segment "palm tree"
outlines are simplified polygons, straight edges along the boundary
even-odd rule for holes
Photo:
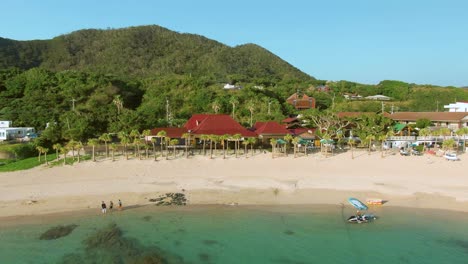
[[[242,135],[240,134],[236,134],[232,137],[235,141],[235,154],[237,159],[238,157],[238,150],[240,146],[240,140],[242,137]]]
[[[127,161],[128,159],[128,154],[127,147],[130,142],[130,138],[126,135],[123,135],[120,139],[120,141],[123,146],[123,151],[126,158]]]
[[[155,137],[153,137],[152,136],[151,141],[153,148],[153,152],[155,162],[157,160],[156,149],[156,144],[157,138]]]
[[[235,108],[236,106],[239,102],[234,96],[230,98],[229,102],[232,106],[232,117],[234,120],[235,116]]]
[[[214,158],[213,157],[213,143],[215,135],[208,135],[208,139],[210,142],[210,159]]]
[[[55,151],[56,149],[56,159],[58,162],[59,158],[59,152],[62,147],[60,143],[57,143],[52,146],[52,147]]]
[[[270,138],[270,143],[272,147],[272,158],[274,158],[274,155],[276,150],[277,140],[273,138],[271,140]]]
[[[217,152],[217,144],[218,144],[220,140],[220,136],[216,135],[212,135],[211,141],[212,140],[214,144],[214,152],[216,156],[218,154],[216,154]]]
[[[254,152],[253,147],[256,142],[256,138],[252,137],[251,138],[247,138],[247,141],[248,139],[250,146],[251,144],[251,153],[252,157],[254,156]]]
[[[432,132],[430,128],[429,127],[425,127],[427,128],[424,128],[420,130],[419,131],[419,136],[423,137],[427,137],[432,135]],[[427,140],[425,140],[424,143],[424,148],[426,149]]]
[[[80,163],[80,152],[83,147],[83,143],[80,141],[76,142],[76,145],[75,145],[77,149],[77,162]]]
[[[228,140],[230,136],[226,134],[224,135],[223,135],[219,137],[221,144],[223,148],[223,159],[227,158],[226,157],[226,150],[227,140]]]
[[[131,131],[129,135],[132,139],[132,140],[134,147],[134,156],[137,157],[137,155],[140,156],[139,144],[140,140],[140,134],[138,130],[135,129]]]
[[[169,141],[169,145],[173,147],[173,157],[176,158],[176,145],[180,144],[179,143],[179,140],[177,139],[172,139]]]
[[[214,101],[212,104],[212,108],[215,113],[216,114],[217,114],[220,108],[220,103],[218,101]]]
[[[163,130],[162,130],[158,132],[156,136],[160,139],[161,157],[162,155],[163,157],[163,142],[166,137],[167,137],[167,132]]]
[[[141,160],[141,154],[140,149],[141,143],[141,139],[137,137],[135,137],[133,141],[134,149],[136,149],[135,153],[134,154],[135,158],[139,158],[137,159]]]
[[[452,138],[445,140],[444,141],[442,144],[442,148],[446,151],[453,150],[454,146],[456,146],[456,141]]]
[[[119,96],[121,95],[118,95],[114,98],[113,103],[116,106],[118,115],[120,115],[120,113],[123,108],[123,101],[121,97]]]
[[[202,140],[203,144],[202,142],[203,146],[203,155],[206,155],[206,140],[210,139],[209,138],[209,136],[207,135],[200,135],[200,140]]]
[[[89,139],[87,144],[90,146],[92,146],[92,161],[94,162],[96,161],[95,156],[95,146],[98,145],[99,141],[98,139],[94,138],[90,139]]]
[[[456,131],[457,136],[462,137],[463,135],[463,152],[466,152],[466,139],[468,135],[468,127],[464,127],[459,129]]]
[[[75,159],[75,153],[74,153],[76,145],[77,145],[77,142],[72,139],[73,140],[71,140],[67,143],[66,148],[72,151],[72,158],[74,162]]]
[[[144,136],[145,149],[146,155],[146,159],[148,159],[148,142],[147,138],[151,135],[151,130],[147,129],[145,130],[143,130],[141,135]]]
[[[286,157],[288,154],[288,146],[293,138],[294,137],[290,134],[288,134],[284,136],[284,139],[286,142],[284,149],[285,148]]]
[[[171,142],[171,138],[166,136],[167,137],[164,137],[165,153],[166,160],[170,159],[169,158],[169,146]]]
[[[384,156],[384,151],[383,153],[384,147],[384,143],[387,139],[387,135],[385,134],[381,134],[378,136],[378,140],[381,141],[381,148],[380,150],[381,154],[381,158],[385,157]]]
[[[353,144],[354,146],[356,142],[353,138],[349,138],[348,143],[348,144],[350,147],[351,151],[352,159],[354,159],[353,146]]]
[[[36,149],[38,152],[38,160],[40,163],[41,159],[41,155],[43,151],[44,147],[38,146],[37,145]]]
[[[298,157],[297,156],[297,145],[299,144],[300,140],[300,138],[298,137],[294,137],[292,140],[293,145],[294,149],[294,158]]]
[[[248,157],[247,148],[250,143],[248,140],[243,140],[242,143],[243,146],[244,144],[244,154],[246,158]]]
[[[67,146],[64,146],[60,148],[60,151],[63,155],[64,156],[63,161],[63,165],[66,165],[66,161],[67,153],[69,149],[68,150]]]
[[[367,141],[369,145],[368,150],[368,155],[372,154],[371,153],[372,141],[375,140],[375,135],[371,134],[370,134],[366,136],[366,141]]]
[[[190,133],[184,133],[183,132],[182,137],[185,141],[185,157],[188,158],[188,147],[190,143]]]
[[[42,149],[45,159],[46,165],[48,165],[47,154],[49,150],[48,148],[44,148]]]
[[[113,143],[111,143],[110,146],[111,153],[112,157],[112,161],[115,161],[114,154],[118,147],[117,144]]]
[[[107,159],[109,155],[108,146],[108,141],[109,143],[112,139],[110,134],[108,133],[103,133],[99,138],[99,140],[104,142],[105,144],[106,157]]]
[[[255,110],[255,103],[251,100],[250,100],[247,106],[248,111],[249,109],[250,115],[250,127],[254,126],[253,125],[253,114]]]

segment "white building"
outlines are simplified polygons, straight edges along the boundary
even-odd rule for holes
[[[29,138],[36,135],[35,133],[35,129],[31,127],[12,127],[12,121],[0,121],[0,141],[10,140],[21,139]]]
[[[370,100],[384,101],[388,101],[392,99],[391,98],[383,95],[372,95],[374,96],[369,96],[365,97],[365,99]]]
[[[447,108],[449,112],[468,112],[468,102],[458,102],[447,105],[444,105],[444,107],[446,110]]]

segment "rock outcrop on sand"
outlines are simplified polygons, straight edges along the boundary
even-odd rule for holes
[[[161,195],[157,198],[151,199],[148,200],[151,202],[155,202],[157,206],[167,206],[174,205],[179,206],[186,205],[188,200],[186,199],[185,194],[181,193],[166,193],[165,195]]]

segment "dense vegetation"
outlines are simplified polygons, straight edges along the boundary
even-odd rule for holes
[[[458,100],[468,101],[468,90],[459,88],[424,86],[395,81],[383,81],[377,85],[367,85],[345,81],[329,82],[318,80],[303,73],[259,46],[248,44],[232,48],[201,36],[173,32],[157,26],[147,26],[114,30],[83,30],[44,41],[17,41],[0,38],[0,120],[13,120],[14,126],[32,126],[41,132],[49,148],[55,143],[71,140],[82,141],[98,137],[104,133],[151,129],[158,126],[180,126],[194,113],[222,113],[231,114],[246,127],[251,125],[250,115],[254,116],[252,121],[280,120],[287,116],[298,112],[284,101],[296,91],[315,97],[319,110],[379,112],[382,107],[380,102],[344,100],[343,93],[354,93],[364,96],[380,94],[392,97],[393,101],[385,103],[385,110],[389,111],[392,104],[395,110],[427,111],[442,110],[443,105]],[[241,90],[223,90],[225,82],[242,86]],[[331,92],[318,92],[316,87],[328,84]],[[48,123],[50,129],[44,130]]]

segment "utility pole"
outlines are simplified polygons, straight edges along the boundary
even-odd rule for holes
[[[74,112],[75,108],[75,102],[78,101],[74,98],[73,97],[70,101],[72,102],[72,109]]]
[[[381,113],[383,114],[385,110],[384,103],[382,100],[381,105]]]
[[[166,121],[169,122],[169,101],[166,97]]]
[[[268,115],[271,115],[270,106],[272,102],[273,101],[269,101],[268,104]]]
[[[394,105],[392,103],[391,110],[391,114],[395,113],[394,112]]]
[[[436,103],[437,107],[436,111],[437,113],[439,109],[438,105],[439,107],[439,101],[437,99]]]

